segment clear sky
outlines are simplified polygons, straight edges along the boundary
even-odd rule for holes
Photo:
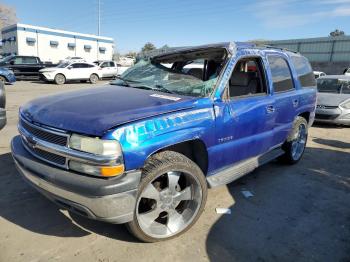
[[[202,44],[225,41],[240,41],[256,39],[270,39],[268,40],[313,37],[326,36],[332,31],[337,28],[350,34],[350,0],[230,0],[154,0],[150,1],[134,0],[101,0],[101,35],[113,37],[118,51],[124,53],[128,51],[139,51],[144,44],[149,41],[160,47],[166,44],[170,46],[176,46]],[[22,23],[93,34],[97,34],[97,0],[5,0],[4,3],[16,8],[18,20]]]

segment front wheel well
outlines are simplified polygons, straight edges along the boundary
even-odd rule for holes
[[[168,146],[157,151],[152,154],[153,155],[160,152],[167,151],[172,151],[177,152],[184,155],[196,163],[205,175],[207,174],[208,166],[208,154],[206,146],[203,141],[199,139],[194,139],[196,140],[192,140],[186,141]]]

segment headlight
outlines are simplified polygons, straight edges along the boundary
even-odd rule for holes
[[[349,99],[344,102],[340,104],[341,107],[345,109],[350,109],[350,99]]]
[[[119,142],[114,140],[104,140],[97,138],[91,138],[74,134],[70,137],[69,144],[70,148],[94,154],[100,155],[111,156],[109,155],[121,156],[122,154],[121,148]]]
[[[81,163],[80,162],[71,160],[69,163],[69,168],[78,172],[96,176],[109,177],[120,175],[124,173],[124,167],[122,151],[121,147],[118,141],[114,140],[105,140],[97,138],[92,138],[73,134],[69,140],[69,144],[70,148],[89,153],[106,156],[114,156],[116,161],[113,165],[109,166],[98,166],[89,164]]]

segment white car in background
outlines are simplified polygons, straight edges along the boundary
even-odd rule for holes
[[[80,57],[67,57],[64,59],[59,61],[59,64],[64,63],[66,63],[71,62],[69,63],[78,62],[87,62],[84,58]]]
[[[322,76],[326,76],[326,73],[319,71],[313,71],[315,78],[316,79],[317,79]]]
[[[95,64],[84,62],[65,62],[67,63],[62,63],[55,67],[41,69],[39,72],[42,79],[46,81],[52,81],[59,85],[66,83],[68,81],[77,80],[86,81],[90,81],[90,83],[97,83],[98,80],[102,78],[102,73],[99,66],[96,66]]]
[[[122,66],[113,61],[107,60],[109,61],[96,61],[93,63],[99,66],[102,73],[102,77],[106,78],[109,77],[113,77],[121,75],[124,71],[125,71],[130,67],[124,66]]]

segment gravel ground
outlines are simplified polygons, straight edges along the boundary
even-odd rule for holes
[[[208,200],[205,211],[194,227],[181,237],[165,242],[153,244],[140,243],[129,234],[123,225],[114,225],[90,220],[61,210],[26,184],[19,176],[11,158],[9,146],[11,138],[17,134],[16,124],[19,106],[36,97],[77,89],[88,88],[93,85],[79,83],[59,86],[37,82],[18,82],[12,86],[7,86],[7,98],[8,124],[0,133],[0,261],[159,261],[165,258],[171,261],[344,261],[350,261],[350,128],[333,126],[317,126],[311,128],[306,151],[302,160],[295,166],[284,166],[274,162],[257,169],[252,173],[229,185],[209,190]],[[232,208],[232,215],[218,215],[215,211],[216,207]],[[250,190],[254,196],[246,199],[242,194],[241,190]]]

